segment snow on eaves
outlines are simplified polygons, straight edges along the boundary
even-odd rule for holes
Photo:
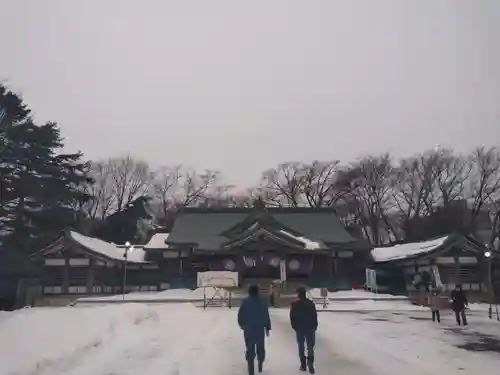
[[[313,241],[305,237],[297,236],[294,235],[284,230],[280,230],[280,234],[281,233],[298,241],[303,243],[306,249],[311,250],[319,249],[324,247],[321,242]]]
[[[146,249],[167,249],[168,245],[166,243],[167,238],[169,237],[169,233],[155,233],[149,241],[144,247]]]
[[[447,240],[449,236],[445,236],[430,241],[416,242],[396,245],[391,247],[385,247],[375,248],[370,252],[375,262],[384,262],[408,258],[431,252],[441,246]]]
[[[119,246],[113,243],[108,242],[92,237],[88,237],[71,230],[69,234],[72,239],[83,247],[93,252],[101,254],[108,258],[123,261],[125,248],[124,246]],[[147,263],[145,260],[145,251],[141,248],[135,248],[128,252],[127,257],[128,262],[139,263]]]

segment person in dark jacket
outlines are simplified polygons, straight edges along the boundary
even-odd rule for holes
[[[292,327],[296,333],[300,363],[300,371],[306,371],[306,364],[311,374],[315,374],[314,363],[314,356],[315,336],[318,325],[316,306],[313,301],[312,301],[306,297],[306,290],[301,286],[297,291],[298,299],[292,303],[290,311],[290,319]],[[305,354],[305,345],[307,348],[307,358]]]
[[[238,312],[238,324],[243,331],[246,348],[246,358],[248,366],[248,371],[249,375],[254,375],[255,371],[254,367],[255,357],[257,356],[259,372],[262,372],[265,358],[265,335],[269,336],[271,325],[269,310],[266,302],[260,297],[258,286],[252,285],[249,289],[249,296],[243,300]]]
[[[461,285],[456,285],[455,289],[451,292],[450,297],[452,308],[455,313],[457,323],[459,326],[462,322],[464,325],[468,325],[465,313],[465,307],[468,306],[468,303],[465,292],[462,289]]]

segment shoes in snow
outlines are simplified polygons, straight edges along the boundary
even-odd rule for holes
[[[307,363],[310,375],[311,374],[315,374],[314,361],[314,357],[310,356],[307,359]]]

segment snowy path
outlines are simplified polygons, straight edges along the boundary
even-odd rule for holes
[[[246,375],[242,334],[236,323],[236,309],[212,308],[205,310],[186,304],[149,305],[132,304],[95,307],[47,309],[30,309],[3,316],[0,320],[0,375],[158,375]],[[500,363],[499,355],[490,351],[478,352],[463,349],[464,333],[472,333],[478,329],[491,333],[500,327],[481,317],[472,319],[471,327],[458,331],[448,316],[441,327],[414,315],[398,315],[387,313],[336,313],[324,311],[319,313],[320,325],[317,335],[316,360],[318,374],[366,375],[433,375],[438,374],[485,375],[496,374]],[[284,309],[272,309],[273,330],[267,342],[267,358],[263,375],[299,375],[297,353],[294,334],[289,325],[288,311]]]

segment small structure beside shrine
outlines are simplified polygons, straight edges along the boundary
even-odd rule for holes
[[[403,244],[387,247],[374,248],[371,252],[373,263],[367,273],[367,287],[384,290],[389,287],[395,289],[399,292],[413,292],[430,288],[437,288],[446,292],[453,290],[457,284],[461,284],[464,290],[479,294],[484,293],[488,288],[488,268],[489,262],[486,256],[487,248],[471,236],[466,236],[458,234],[452,234],[427,241]]]

